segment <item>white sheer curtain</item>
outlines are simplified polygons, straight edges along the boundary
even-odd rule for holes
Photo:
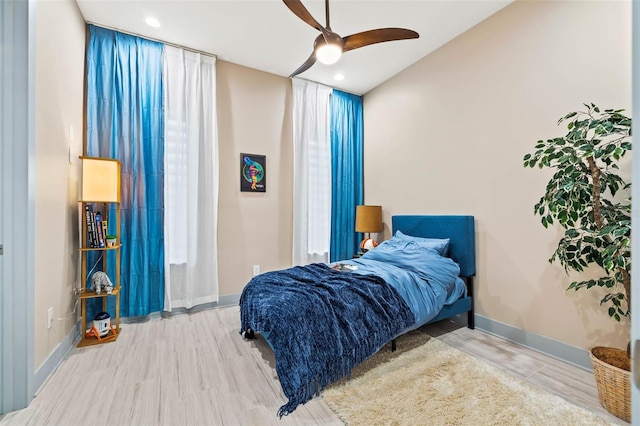
[[[329,262],[329,257],[331,226],[331,157],[330,134],[330,99],[332,88],[301,79],[293,78],[293,124],[294,168],[293,229],[293,265],[302,265],[315,262]]]
[[[165,206],[165,311],[177,308],[188,308],[205,303],[218,302],[217,228],[219,167],[216,110],[216,58],[165,45],[164,56],[165,138],[165,180],[164,184]]]

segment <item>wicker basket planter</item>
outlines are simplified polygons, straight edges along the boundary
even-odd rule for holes
[[[631,421],[631,372],[610,364],[611,360],[624,359],[629,360],[625,351],[620,349],[605,347],[594,347],[590,353],[593,368],[598,392],[599,400],[602,406],[609,412],[617,417],[629,422]]]

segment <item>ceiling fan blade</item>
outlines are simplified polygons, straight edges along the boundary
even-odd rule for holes
[[[307,60],[297,69],[288,77],[291,78],[307,70],[312,66],[313,66],[316,61],[316,59],[315,52],[313,52]]]
[[[419,34],[415,31],[401,28],[383,28],[381,29],[376,29],[350,35],[343,38],[344,43],[343,52],[351,50],[377,43],[400,40],[419,38]]]
[[[324,33],[326,29],[316,21],[300,0],[283,0],[286,6],[297,16],[302,20],[314,28]]]

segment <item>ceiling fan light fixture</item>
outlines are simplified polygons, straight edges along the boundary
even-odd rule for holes
[[[360,32],[343,37],[332,31],[330,24],[329,0],[325,0],[325,6],[326,26],[320,25],[302,3],[301,0],[283,0],[285,4],[296,16],[309,25],[320,32],[314,41],[313,52],[305,62],[289,76],[291,78],[309,69],[317,61],[330,65],[336,63],[340,58],[342,53],[378,43],[419,38],[419,34],[415,31],[402,28],[381,28]]]
[[[336,63],[340,58],[342,54],[342,49],[339,45],[327,43],[322,43],[316,48],[315,53],[318,60],[322,63],[328,65]]]

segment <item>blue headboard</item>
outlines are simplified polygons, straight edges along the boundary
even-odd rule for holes
[[[445,215],[441,216],[431,215],[396,215],[392,217],[392,227],[394,235],[398,229],[405,234],[413,236],[429,238],[450,238],[449,252],[449,256],[460,265],[461,275],[467,277],[474,276],[476,272],[475,243],[475,225],[473,216],[459,215]]]

